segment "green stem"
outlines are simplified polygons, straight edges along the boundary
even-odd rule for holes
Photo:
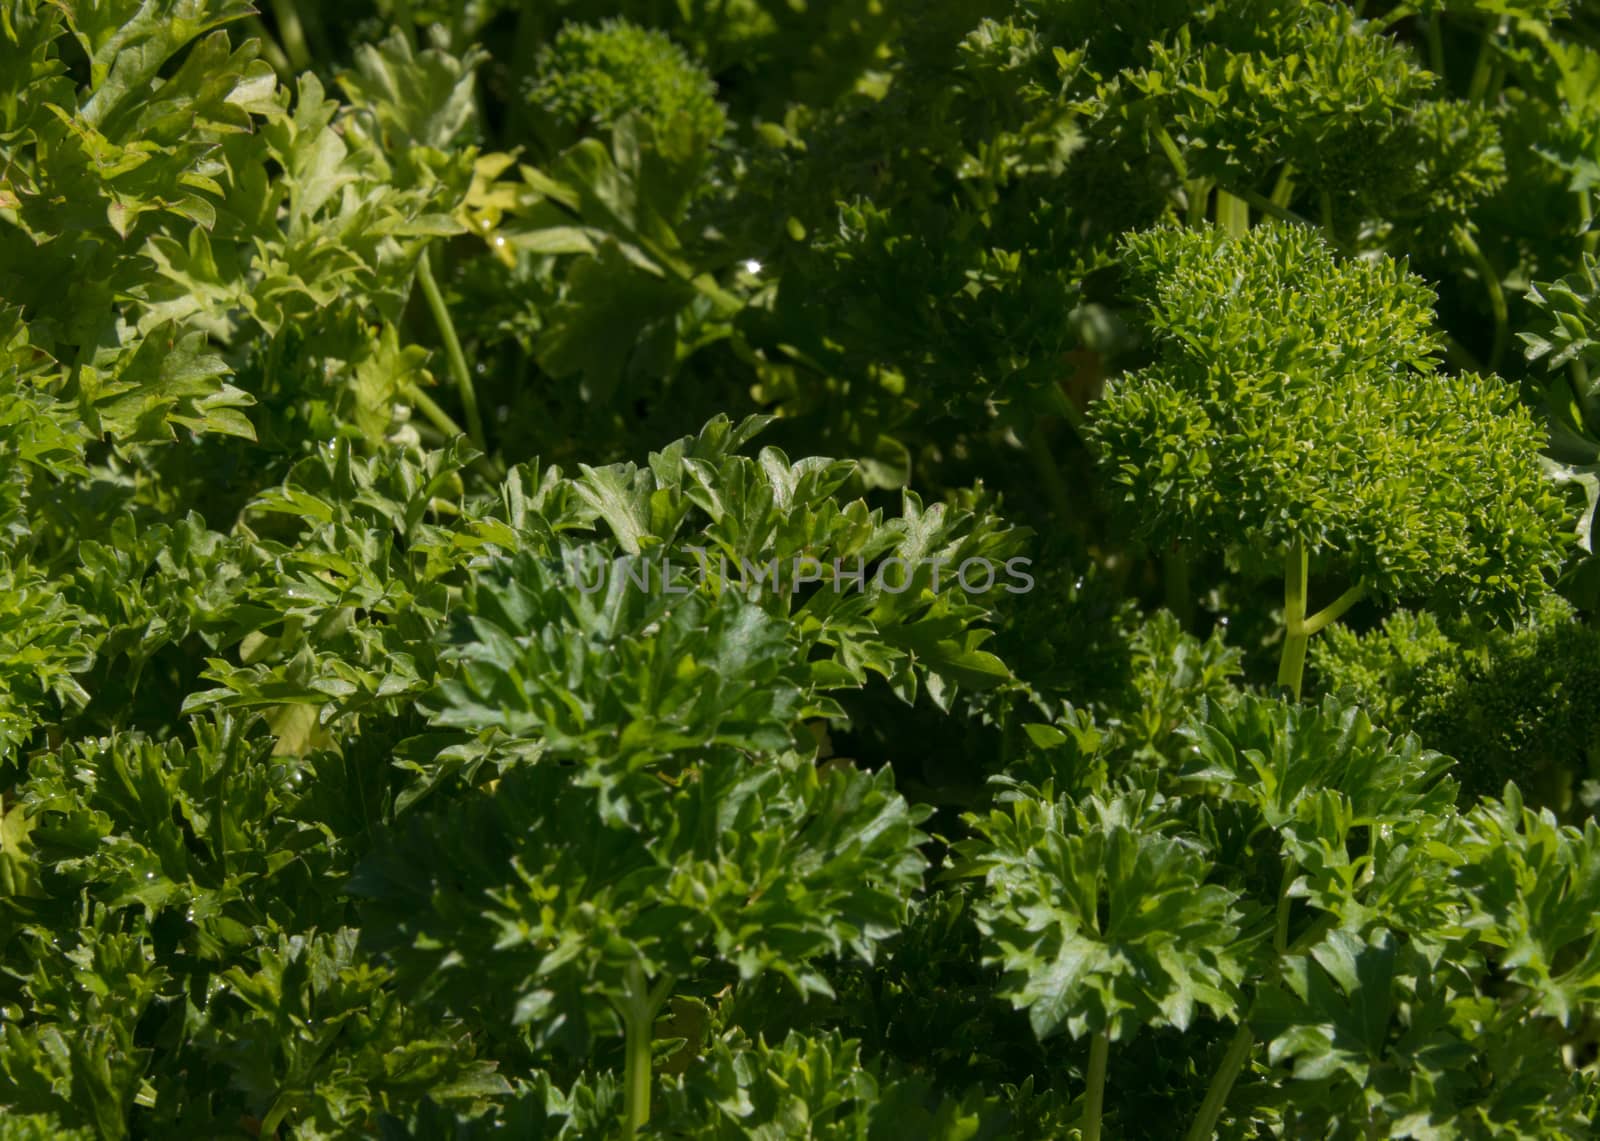
[[[1294,186],[1293,181],[1294,171],[1291,163],[1285,163],[1279,174],[1270,197],[1271,204],[1281,209],[1286,209],[1292,199]]]
[[[290,1108],[290,1103],[286,1095],[279,1095],[273,1102],[260,1123],[260,1136],[267,1137],[276,1137],[278,1128],[282,1120]]]
[[[652,1041],[650,1035],[630,1026],[627,1032],[625,1074],[625,1136],[632,1138],[647,1124],[649,1118],[651,1085],[651,1057]]]
[[[1506,68],[1503,60],[1497,56],[1492,65],[1490,77],[1484,100],[1486,106],[1492,105],[1497,102],[1502,91],[1506,75]]]
[[[264,391],[271,393],[281,390],[279,373],[282,367],[284,332],[280,329],[271,336],[263,369],[262,386]]]
[[[1188,201],[1187,223],[1190,228],[1198,228],[1205,221],[1212,184],[1206,179],[1194,179],[1185,184],[1185,188]]]
[[[1507,303],[1499,277],[1476,241],[1464,225],[1456,225],[1453,229],[1458,243],[1473,263],[1484,283],[1488,296],[1494,321],[1493,345],[1488,363],[1490,371],[1498,370],[1509,336],[1509,317]]]
[[[617,1004],[624,1023],[625,1040],[624,1111],[624,1138],[631,1141],[649,1120],[652,1083],[651,1065],[654,1028],[656,1017],[670,990],[671,980],[664,975],[653,989],[648,987],[642,965],[636,962],[629,965],[624,974],[624,998]]]
[[[1410,17],[1416,14],[1416,8],[1409,4],[1402,4],[1382,17],[1375,19],[1371,31],[1372,35],[1381,32],[1402,20]]]
[[[1101,1136],[1106,1072],[1109,1053],[1109,1030],[1096,1032],[1091,1038],[1089,1066],[1086,1078],[1087,1083],[1082,1141],[1100,1141]]]
[[[1253,190],[1228,188],[1227,193],[1240,199],[1246,204],[1256,208],[1264,214],[1292,224],[1308,226],[1313,224],[1310,220],[1278,203],[1271,198],[1264,196]]]
[[[422,412],[426,419],[448,438],[466,434],[463,430],[447,412],[435,402],[421,389],[412,383],[404,387],[404,394],[418,411]]]
[[[1445,74],[1445,57],[1439,16],[1435,13],[1429,17],[1425,24],[1425,35],[1429,52],[1430,68],[1443,82]]]
[[[1216,210],[1217,221],[1232,237],[1242,237],[1247,234],[1249,227],[1249,205],[1243,198],[1225,190],[1218,190]]]
[[[1308,599],[1309,555],[1302,540],[1296,540],[1290,545],[1285,561],[1284,641],[1280,659],[1278,684],[1290,690],[1296,702],[1301,696],[1304,670],[1310,638],[1338,620],[1353,606],[1367,596],[1368,588],[1362,582],[1346,590],[1330,605],[1313,614],[1307,615]]]
[[[1303,630],[1306,612],[1306,601],[1309,564],[1308,553],[1303,542],[1297,539],[1290,545],[1285,562],[1285,632],[1277,684],[1289,689],[1296,703],[1300,700],[1309,636]]]
[[[303,71],[309,69],[312,57],[308,47],[300,17],[293,0],[272,0],[272,12],[279,31],[279,39],[295,71]]]
[[[447,412],[435,402],[421,389],[413,384],[406,384],[402,393],[423,416],[448,439],[466,434]],[[499,483],[505,476],[505,472],[485,455],[479,455],[471,465],[493,483]]]
[[[1330,605],[1305,619],[1302,625],[1303,632],[1309,637],[1314,635],[1343,616],[1353,605],[1365,598],[1368,592],[1366,585],[1359,583],[1344,592]]]
[[[261,55],[282,81],[290,81],[294,75],[294,70],[288,57],[259,16],[249,16],[246,21],[246,26],[261,45]]]
[[[1294,857],[1290,855],[1284,867],[1277,904],[1274,938],[1274,948],[1277,956],[1282,957],[1286,952],[1288,945],[1288,932],[1291,907],[1289,893],[1298,871],[1298,863]]]
[[[474,387],[454,324],[431,269],[428,252],[425,248],[418,259],[417,276],[440,332],[445,347],[448,364],[455,380],[466,417],[469,438],[479,450],[488,453],[487,445]]]
[[[1186,163],[1180,151],[1175,142],[1163,126],[1157,124],[1152,128],[1152,133],[1174,170],[1181,184],[1190,181]]]
[[[1303,634],[1286,634],[1279,669],[1278,684],[1289,690],[1294,701],[1299,702],[1301,698],[1304,669],[1309,641],[1308,637]]]
[[[1600,242],[1600,230],[1594,229],[1594,218],[1592,201],[1589,189],[1581,189],[1576,192],[1578,201],[1581,226],[1581,240],[1583,252],[1591,255],[1595,253],[1597,242]]]
[[[1247,1060],[1255,1041],[1248,1019],[1242,1019],[1207,1089],[1204,1100],[1186,1136],[1186,1141],[1211,1141],[1228,1096]],[[1290,912],[1289,890],[1293,885],[1298,869],[1297,861],[1291,856],[1285,865],[1278,894],[1274,935],[1275,960],[1269,976],[1275,976],[1288,949],[1288,932]]]
[[[1222,1060],[1212,1078],[1201,1106],[1186,1136],[1186,1141],[1211,1141],[1226,1100],[1254,1045],[1253,1033],[1247,1021],[1241,1020]]]
[[[1207,200],[1210,193],[1210,185],[1207,179],[1190,177],[1186,163],[1179,148],[1167,130],[1158,123],[1151,127],[1151,132],[1175,173],[1185,193],[1187,225],[1197,228],[1204,220]]]
[[[1494,61],[1492,32],[1485,31],[1475,63],[1469,86],[1467,98],[1471,102],[1482,105],[1489,91]]]

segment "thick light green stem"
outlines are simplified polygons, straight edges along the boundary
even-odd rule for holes
[[[1270,198],[1271,203],[1280,208],[1286,208],[1293,197],[1294,185],[1294,172],[1292,164],[1286,163],[1280,171]]]
[[[627,1032],[625,1082],[625,1137],[632,1138],[648,1123],[650,1109],[652,1040],[650,1035],[630,1025]]]
[[[1187,224],[1192,228],[1196,228],[1203,224],[1206,216],[1212,183],[1204,179],[1193,179],[1185,184],[1186,194],[1188,198]]]
[[[623,1020],[625,1033],[624,1112],[624,1138],[631,1141],[649,1120],[652,1083],[652,1053],[655,1019],[671,987],[670,977],[663,977],[654,988],[649,988],[641,963],[629,964],[624,976],[624,998],[616,1004]]]
[[[1310,638],[1339,619],[1368,593],[1367,585],[1359,583],[1343,592],[1334,602],[1322,610],[1308,616],[1307,611],[1309,556],[1303,541],[1297,540],[1290,545],[1285,559],[1284,600],[1284,639],[1277,684],[1290,690],[1295,701],[1300,701],[1305,663]]]
[[[456,383],[466,418],[469,438],[479,450],[487,453],[488,449],[475,391],[467,363],[450,314],[431,270],[428,252],[425,248],[418,260],[417,276],[444,343],[448,365]]]
[[[1207,1089],[1206,1095],[1186,1137],[1186,1141],[1211,1141],[1226,1100],[1254,1045],[1253,1033],[1247,1021],[1241,1021],[1232,1040]]]
[[[1243,200],[1245,204],[1258,210],[1263,214],[1292,224],[1308,226],[1314,225],[1310,220],[1267,197],[1253,190],[1229,187],[1227,192],[1231,195]]]
[[[1284,620],[1285,632],[1277,684],[1289,689],[1295,701],[1300,701],[1304,668],[1309,637],[1304,631],[1309,561],[1304,542],[1296,539],[1291,545],[1285,559],[1285,609]]]
[[[1100,1031],[1091,1037],[1083,1129],[1082,1136],[1083,1141],[1101,1141],[1106,1072],[1109,1054],[1109,1031]]]
[[[1243,237],[1249,230],[1249,205],[1240,197],[1232,193],[1219,189],[1217,196],[1216,207],[1217,222],[1233,237]]]
[[[1594,220],[1591,195],[1588,189],[1576,190],[1581,226],[1581,240],[1583,252],[1591,255],[1595,253],[1597,242],[1600,242],[1600,229],[1593,228]]]

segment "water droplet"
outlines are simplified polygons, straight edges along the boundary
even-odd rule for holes
[[[154,880],[156,877],[154,871],[147,871],[144,877],[147,881]]]
[[[502,236],[497,235],[493,241],[497,248],[504,248],[506,245],[506,239]]]
[[[742,261],[745,272],[753,276],[757,275],[762,271],[763,265],[759,260],[753,258]]]

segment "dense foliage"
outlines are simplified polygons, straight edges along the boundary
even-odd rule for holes
[[[1600,569],[1592,536],[1600,483],[1600,17],[1571,0],[1147,0],[350,0],[0,0],[0,1141],[52,1138],[1151,1138],[1567,1138],[1600,1135]]]

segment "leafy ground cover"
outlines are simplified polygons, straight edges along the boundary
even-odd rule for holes
[[[1579,1138],[1600,1121],[1600,564],[1592,549],[1600,470],[1600,17],[1581,1],[563,0],[0,0],[0,1141],[66,1138],[997,1138]]]

